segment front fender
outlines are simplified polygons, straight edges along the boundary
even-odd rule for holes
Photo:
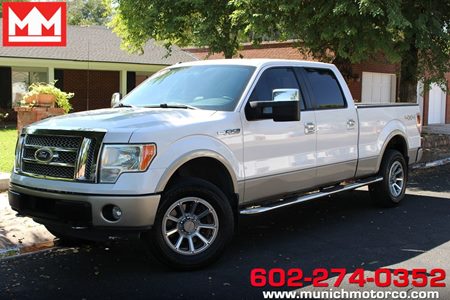
[[[223,141],[204,135],[196,135],[192,136],[188,136],[174,142],[161,152],[159,152],[157,158],[151,166],[151,169],[165,169],[156,186],[155,192],[162,192],[170,179],[177,169],[187,162],[193,159],[203,157],[207,157],[215,159],[222,163],[228,171],[232,179],[235,192],[238,193],[238,180],[243,177],[243,167],[235,153]]]

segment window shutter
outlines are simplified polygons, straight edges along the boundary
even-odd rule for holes
[[[127,93],[128,93],[133,89],[135,88],[136,84],[136,72],[127,72]]]
[[[54,77],[57,81],[55,85],[58,88],[64,91],[64,70],[60,69],[55,69],[54,72]]]
[[[0,108],[7,109],[13,108],[12,107],[12,71],[10,67],[0,67]]]

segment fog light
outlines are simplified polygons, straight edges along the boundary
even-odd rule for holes
[[[122,211],[121,210],[118,206],[114,206],[112,209],[112,216],[115,220],[119,220],[120,219],[122,215]]]
[[[117,206],[109,204],[103,207],[102,212],[104,218],[109,221],[115,222],[119,220],[122,216],[122,210]]]

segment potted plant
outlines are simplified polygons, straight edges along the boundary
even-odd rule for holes
[[[49,83],[33,83],[29,86],[28,91],[23,98],[26,105],[53,107],[56,103],[56,106],[62,108],[67,114],[72,108],[72,107],[69,101],[74,95],[74,93],[67,93],[62,91],[55,86],[56,80]]]

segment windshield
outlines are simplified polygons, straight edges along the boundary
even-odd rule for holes
[[[201,109],[227,111],[233,111],[242,93],[256,67],[246,66],[212,65],[196,66],[178,67],[162,70],[151,77],[136,88],[122,100],[122,104],[127,105],[141,107],[154,107],[163,104],[169,106],[188,106]]]

